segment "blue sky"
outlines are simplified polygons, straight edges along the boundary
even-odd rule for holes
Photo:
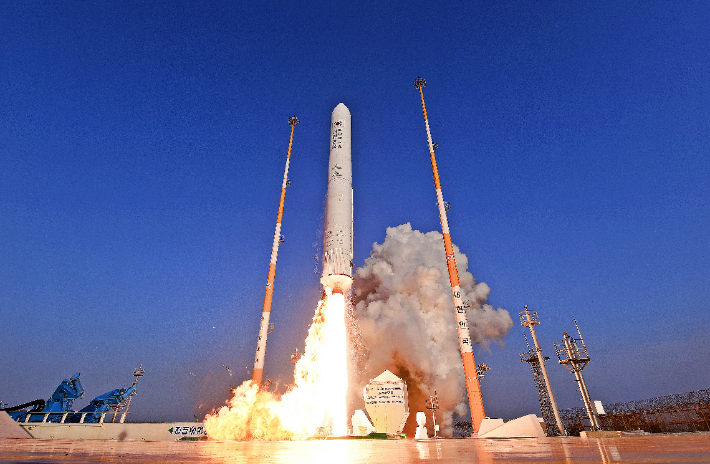
[[[88,398],[131,382],[131,370],[142,363],[146,371],[133,405],[134,419],[186,420],[222,399],[227,388],[250,377],[289,133],[288,116],[298,115],[283,224],[286,241],[280,248],[265,377],[288,383],[291,374],[290,353],[302,344],[320,292],[315,256],[321,252],[330,112],[341,101],[352,111],[355,266],[361,266],[375,242],[383,242],[386,228],[407,222],[420,231],[440,230],[420,102],[412,81],[418,76],[426,78],[425,96],[439,167],[453,241],[468,255],[473,276],[491,286],[489,304],[509,310],[516,324],[501,347],[475,351],[478,360],[492,366],[482,385],[487,414],[507,418],[540,411],[531,373],[518,357],[526,348],[516,314],[527,304],[541,316],[538,332],[546,355],[554,357],[553,344],[578,320],[593,360],[585,372],[592,396],[607,403],[708,388],[710,281],[710,6],[705,2],[560,2],[531,8],[527,2],[411,2],[273,2],[266,6],[233,2],[79,2],[3,2],[0,7],[0,302],[3,355],[0,371],[0,401],[13,404],[49,396],[61,380],[80,370]],[[557,364],[549,369],[561,408],[582,405],[571,374]]]

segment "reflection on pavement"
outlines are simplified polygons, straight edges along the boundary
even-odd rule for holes
[[[460,463],[476,462],[481,464],[546,462],[565,463],[636,463],[640,462],[693,463],[710,462],[710,434],[706,433],[669,435],[649,435],[634,437],[600,438],[555,437],[540,439],[496,439],[366,440],[321,440],[281,442],[202,441],[196,442],[147,442],[84,440],[0,439],[0,461],[23,463],[69,463],[74,464],[92,462],[121,463],[175,463],[184,462],[218,464],[227,463],[255,463],[322,464],[341,463],[394,464],[415,462]]]

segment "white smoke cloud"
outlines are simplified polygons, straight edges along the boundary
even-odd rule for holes
[[[453,414],[466,415],[468,408],[463,371],[442,234],[435,231],[424,233],[412,229],[411,224],[407,223],[396,227],[388,228],[383,244],[374,243],[372,252],[362,267],[357,269],[354,278],[354,315],[358,322],[362,346],[365,352],[361,354],[364,370],[358,383],[362,386],[387,368],[407,379],[410,396],[410,423],[417,410],[424,410],[423,400],[436,391],[440,408],[437,416],[444,434],[452,435]],[[491,289],[484,283],[476,283],[472,274],[468,271],[468,258],[454,245],[455,254],[463,300],[470,304],[467,314],[471,335],[475,343],[487,347],[493,342],[503,345],[502,340],[514,324],[507,310],[484,304]]]

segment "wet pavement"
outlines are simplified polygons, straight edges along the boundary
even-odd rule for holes
[[[232,441],[168,442],[155,442],[82,440],[0,439],[0,462],[31,463],[182,463],[285,463],[293,464],[312,463],[382,463],[391,464],[417,462],[456,463],[472,462],[485,463],[570,463],[710,463],[710,434],[655,435],[611,438],[484,439],[414,440],[337,440],[294,442],[236,442]]]

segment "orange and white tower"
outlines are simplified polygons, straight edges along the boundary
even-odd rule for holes
[[[283,240],[281,233],[281,225],[285,199],[286,187],[291,184],[288,178],[288,174],[294,129],[299,122],[296,116],[292,116],[288,121],[291,126],[291,131],[279,205],[276,227],[273,241],[271,257],[266,287],[259,333],[252,377],[252,382],[261,387],[262,382],[265,353],[268,333],[272,330],[269,322],[272,299],[276,265],[279,245]]]
[[[472,350],[472,342],[466,317],[466,308],[462,299],[457,269],[446,214],[447,206],[443,198],[434,151],[423,94],[423,88],[426,84],[425,80],[419,77],[415,80],[414,85],[420,93],[426,129],[434,180],[436,189],[437,201],[445,248],[446,258],[449,275],[454,306],[460,347],[464,369],[464,373],[474,432],[477,433],[485,416],[477,370]]]

